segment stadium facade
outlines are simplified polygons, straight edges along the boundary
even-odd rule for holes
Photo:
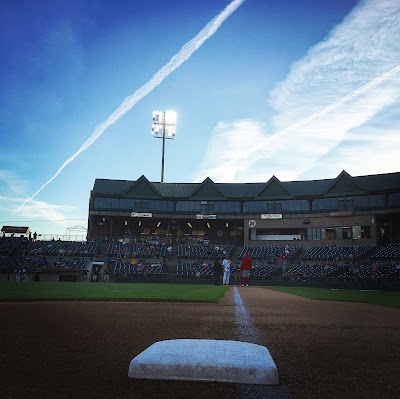
[[[336,177],[331,179],[283,182],[274,176],[264,183],[217,183],[208,178],[200,183],[182,183],[150,182],[144,175],[135,181],[102,179],[96,179],[90,197],[88,223],[88,236],[95,239],[100,238],[107,241],[118,240],[133,242],[154,240],[174,244],[185,241],[202,242],[207,241],[238,246],[276,246],[296,242],[297,246],[308,247],[318,245],[383,245],[400,241],[400,172],[354,177],[343,171]]]

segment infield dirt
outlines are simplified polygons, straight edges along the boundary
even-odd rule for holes
[[[0,398],[7,398],[197,398],[217,399],[234,398],[364,398],[400,398],[400,347],[399,343],[400,309],[366,304],[312,300],[256,287],[238,287],[241,298],[257,331],[258,343],[267,347],[274,359],[280,375],[280,385],[275,387],[207,382],[132,380],[127,377],[129,361],[156,341],[184,338],[238,340],[235,312],[234,288],[231,287],[219,304],[156,303],[152,302],[84,302],[0,303],[1,319]]]

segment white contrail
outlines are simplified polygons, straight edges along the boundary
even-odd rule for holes
[[[89,148],[102,134],[106,129],[117,121],[133,107],[138,102],[156,87],[170,74],[181,65],[215,33],[226,19],[246,0],[234,0],[217,16],[213,19],[193,38],[184,45],[177,54],[175,54],[167,64],[154,74],[152,78],[131,95],[125,98],[121,105],[103,122],[97,126],[92,134],[73,155],[66,160],[53,176],[34,193],[30,198],[26,199],[20,207],[16,211],[20,210],[58,176],[65,167],[70,163],[82,152]]]
[[[249,153],[253,151],[261,155],[261,149],[265,146],[270,145],[270,142],[276,139],[280,139],[282,135],[283,135],[294,129],[298,128],[317,118],[326,114],[330,112],[351,99],[361,94],[366,92],[386,80],[392,77],[400,71],[400,65],[395,67],[376,78],[359,88],[335,101],[329,105],[322,109],[297,122],[265,139],[263,143],[259,144],[252,148],[251,147],[248,149]],[[258,160],[254,159],[249,161],[246,167]]]

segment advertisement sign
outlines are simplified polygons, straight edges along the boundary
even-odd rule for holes
[[[136,212],[132,212],[131,215],[131,217],[139,217],[150,218],[152,217],[152,213],[144,213]]]
[[[261,219],[282,219],[283,215],[281,214],[261,214]]]

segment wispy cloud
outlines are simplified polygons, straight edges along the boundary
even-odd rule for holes
[[[27,187],[27,182],[17,176],[17,174],[12,171],[6,170],[1,170],[0,168],[0,194],[2,190],[3,191],[11,192],[13,194],[21,194],[25,192]],[[6,190],[3,189],[6,188]]]
[[[381,116],[386,109],[400,102],[400,48],[397,43],[400,32],[400,3],[389,0],[368,0],[360,3],[323,41],[312,47],[302,59],[293,64],[290,73],[270,94],[270,103],[277,113],[272,120],[273,134],[266,134],[260,121],[235,121],[231,123],[221,123],[216,127],[203,163],[196,180],[209,176],[217,181],[264,181],[274,175],[283,180],[295,179],[301,177],[316,178],[331,177],[324,166],[328,162],[335,177],[343,168],[352,173],[381,173],[380,165],[366,165],[362,168],[354,168],[354,158],[360,159],[378,145],[380,150],[392,155],[391,147],[393,118]],[[350,133],[360,132],[378,118],[382,118],[380,129],[385,129],[386,141],[368,140],[357,148],[345,147]],[[229,145],[228,168],[220,158],[214,158],[215,146],[221,147],[229,137]],[[400,169],[400,160],[395,155],[386,165],[390,165],[392,171]],[[246,146],[239,140],[240,136],[248,138]]]
[[[34,225],[38,222],[46,221],[47,226],[52,226],[52,222],[54,224],[55,230],[59,231],[59,227],[65,228],[71,225],[70,216],[74,213],[75,209],[73,206],[63,205],[57,205],[42,201],[33,200],[23,208],[18,211],[18,213],[13,215],[13,220],[1,220],[0,223],[7,223],[14,222],[18,224],[28,221],[30,225]],[[3,218],[2,213],[9,215],[16,205],[21,203],[21,197],[17,196],[8,196],[0,195],[0,219]]]

